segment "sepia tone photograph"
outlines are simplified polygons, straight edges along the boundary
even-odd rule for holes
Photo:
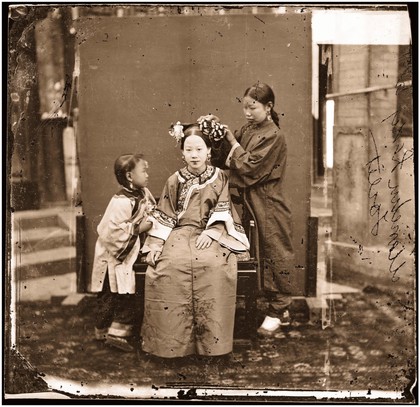
[[[416,48],[418,3],[315,4],[247,3],[114,3],[2,3],[6,64],[4,171],[4,255],[3,404],[57,400],[61,402],[222,403],[417,404],[417,384],[415,198],[413,103],[413,41]]]

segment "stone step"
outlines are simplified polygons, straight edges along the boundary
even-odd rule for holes
[[[46,227],[42,227],[25,230],[13,229],[13,237],[12,244],[17,254],[29,253],[74,245],[72,233],[67,229],[56,226],[50,226]]]
[[[75,271],[76,267],[76,248],[72,246],[69,246],[63,247],[29,253],[23,253],[13,256],[14,264],[12,264],[12,270],[14,270],[14,275],[17,280],[42,277],[53,275],[58,275]]]
[[[315,197],[312,195],[310,200],[311,204],[311,208],[314,208],[327,209],[331,210],[332,206],[332,200],[331,196],[326,199],[323,197]]]
[[[13,214],[13,230],[26,230],[39,228],[54,227],[66,227],[66,225],[62,222],[60,217],[56,208],[53,208],[36,211],[18,211]]]
[[[20,280],[16,284],[16,298],[18,302],[31,301],[48,301],[55,296],[63,296],[65,297],[74,294],[76,291],[76,274],[74,271],[69,273],[64,273],[60,275],[54,275],[37,278],[32,278]]]
[[[318,218],[318,222],[323,221],[323,222],[328,221],[326,222],[331,221],[332,217],[332,209],[330,208],[316,207],[311,207],[311,212],[310,212],[312,217],[316,217]]]
[[[57,261],[69,258],[75,257],[75,247],[70,246],[50,249],[40,251],[33,253],[26,253],[19,256],[16,260],[16,266],[21,266],[32,265],[54,261]]]

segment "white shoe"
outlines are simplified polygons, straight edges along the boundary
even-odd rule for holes
[[[280,327],[281,326],[281,322],[279,318],[275,318],[268,316],[266,316],[262,324],[258,329],[257,332],[262,335],[265,336],[274,334]]]

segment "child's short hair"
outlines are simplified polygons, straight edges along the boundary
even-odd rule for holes
[[[127,172],[129,172],[133,170],[139,161],[144,160],[143,154],[138,153],[136,154],[124,154],[118,157],[115,162],[114,167],[114,172],[117,180],[119,184],[127,188],[130,188],[129,182],[126,176]]]

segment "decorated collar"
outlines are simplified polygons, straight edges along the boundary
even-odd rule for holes
[[[212,166],[208,165],[207,164],[206,170],[200,174],[198,175],[192,173],[185,167],[179,170],[178,173],[180,176],[184,181],[185,182],[194,179],[198,179],[200,184],[205,182],[213,176],[216,170],[216,168]]]
[[[139,189],[131,189],[124,187],[119,191],[119,194],[124,195],[128,197],[131,197],[142,198],[145,196],[145,192],[143,188]]]

